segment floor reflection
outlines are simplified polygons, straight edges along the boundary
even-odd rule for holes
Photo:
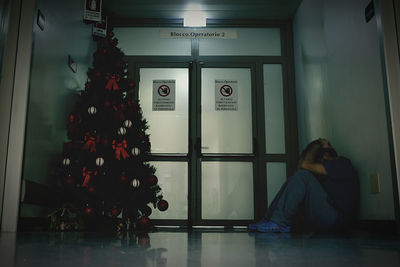
[[[162,231],[147,234],[139,234],[123,236],[104,235],[96,233],[36,233],[0,234],[0,266],[7,266],[119,266],[243,266],[247,267],[260,266],[372,266],[380,266],[383,261],[385,266],[400,266],[400,237],[385,235],[372,235],[364,234],[349,236],[332,236],[250,233],[243,231],[195,231],[190,233],[183,231]]]

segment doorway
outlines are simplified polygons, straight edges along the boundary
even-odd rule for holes
[[[243,226],[263,216],[270,201],[291,172],[297,157],[297,140],[295,112],[290,103],[295,100],[289,87],[291,83],[287,56],[199,56],[199,40],[192,40],[192,56],[126,56],[129,78],[135,81],[137,89],[133,98],[139,100],[144,117],[148,121],[151,146],[150,162],[156,169],[163,195],[170,203],[168,212],[162,213],[155,209],[150,217],[157,225],[198,226],[223,226],[228,227]]]

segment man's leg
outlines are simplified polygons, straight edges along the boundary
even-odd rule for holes
[[[250,224],[248,226],[249,230],[257,230],[257,228],[261,225],[266,224],[270,219],[278,203],[281,196],[285,190],[287,184],[287,180],[281,187],[279,191],[269,206],[266,214],[265,217],[256,223]]]
[[[305,216],[307,221],[315,228],[319,230],[327,230],[332,227],[337,218],[337,211],[329,204],[327,194],[315,177],[310,172],[303,170],[301,170],[287,180],[271,204],[266,217],[266,221],[271,221],[282,226],[290,226],[291,220],[298,210],[300,205],[304,204]]]

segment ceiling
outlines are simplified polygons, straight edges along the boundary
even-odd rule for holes
[[[179,19],[183,18],[185,12],[191,10],[201,10],[205,12],[208,19],[260,20],[286,20],[292,18],[302,0],[103,0],[103,10],[108,14],[115,18],[136,20],[141,19]]]

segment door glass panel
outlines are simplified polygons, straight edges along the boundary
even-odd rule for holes
[[[172,162],[159,161],[155,162],[149,162],[157,169],[155,174],[158,178],[158,183],[162,190],[161,192],[165,200],[170,204],[166,211],[162,212],[157,209],[153,209],[153,212],[150,217],[152,219],[171,219],[180,220],[178,219],[186,220],[188,216],[188,166],[187,162]]]
[[[281,51],[280,28],[237,28],[233,30],[237,31],[237,38],[233,39],[199,39],[199,54],[202,56],[281,56]]]
[[[251,162],[202,162],[202,176],[201,180],[202,200],[202,219],[241,220],[250,220],[254,218],[253,189],[253,166]]]
[[[202,142],[202,153],[252,153],[252,116],[251,93],[251,73],[250,69],[243,68],[202,68],[201,75],[201,108],[202,112],[201,116]]]
[[[279,191],[282,185],[286,182],[287,178],[286,173],[286,163],[274,162],[269,162],[266,164],[267,176],[267,190],[268,200],[268,204],[269,206],[276,195]]]
[[[285,137],[284,114],[283,88],[282,71],[282,64],[265,64],[263,67],[264,89],[265,120],[266,146],[266,152],[270,154],[274,153],[278,154],[285,153]]]
[[[188,68],[140,68],[139,98],[144,117],[148,120],[150,138],[151,142],[151,153],[188,153]],[[175,101],[174,110],[157,110],[153,111],[153,82],[156,87],[160,85],[159,80],[171,81],[175,81]],[[172,91],[171,83],[167,83]]]

